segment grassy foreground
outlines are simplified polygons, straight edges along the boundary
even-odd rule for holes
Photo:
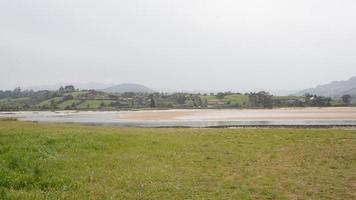
[[[40,124],[23,122],[0,121],[0,197],[6,199],[161,199],[356,199],[356,130],[322,129],[163,129],[94,127],[75,125]]]

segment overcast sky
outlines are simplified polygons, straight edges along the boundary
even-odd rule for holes
[[[356,74],[356,0],[173,0],[4,0],[0,0],[0,89],[14,88],[16,86],[49,85],[61,82],[140,83],[156,89],[187,90],[225,90],[240,91],[258,88],[296,90],[310,87],[335,80],[347,79]]]

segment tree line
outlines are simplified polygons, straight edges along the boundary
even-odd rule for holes
[[[56,110],[60,109],[77,110],[91,110],[95,109],[110,110],[150,108],[243,108],[263,108],[286,107],[298,107],[317,106],[322,107],[336,105],[352,105],[353,96],[347,94],[343,95],[338,101],[336,101],[328,97],[319,96],[311,94],[307,94],[297,97],[293,96],[279,97],[264,91],[247,93],[243,94],[234,92],[222,92],[206,94],[196,93],[147,93],[136,93],[132,92],[118,93],[107,93],[102,91],[92,90],[81,90],[77,89],[72,85],[67,85],[53,91],[45,90],[38,91],[28,90],[23,90],[18,87],[13,90],[0,91],[0,110],[4,111],[9,110]],[[247,100],[243,102],[236,103],[232,97],[235,96],[244,96]]]

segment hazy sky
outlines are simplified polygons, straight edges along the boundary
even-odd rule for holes
[[[245,90],[257,88],[280,89],[303,89],[334,80],[342,80],[356,75],[356,0],[173,0],[12,0],[0,0],[0,89],[12,88],[16,86],[47,85],[61,82],[140,83],[155,88],[164,88],[182,90]]]

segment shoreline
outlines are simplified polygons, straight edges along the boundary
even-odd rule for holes
[[[185,109],[128,111],[57,111],[53,112],[49,111],[31,112],[33,111],[11,112],[0,112],[0,118],[15,118],[21,121],[28,121],[62,123],[68,123],[117,126],[126,127],[210,127],[214,128],[221,127],[221,128],[228,127],[316,127],[321,126],[326,128],[343,126],[345,127],[356,126],[356,107],[330,107],[324,108],[311,107],[307,108],[296,108],[258,109],[225,109],[213,110],[199,109],[189,110]]]
[[[183,109],[161,110],[142,111],[126,112],[118,118],[126,120],[138,120],[142,121],[153,120],[229,120],[237,120],[241,121],[248,120],[319,120],[331,120],[335,119],[344,120],[356,120],[356,107],[307,107],[303,108],[287,108],[265,109],[221,109],[217,110],[209,109]]]

